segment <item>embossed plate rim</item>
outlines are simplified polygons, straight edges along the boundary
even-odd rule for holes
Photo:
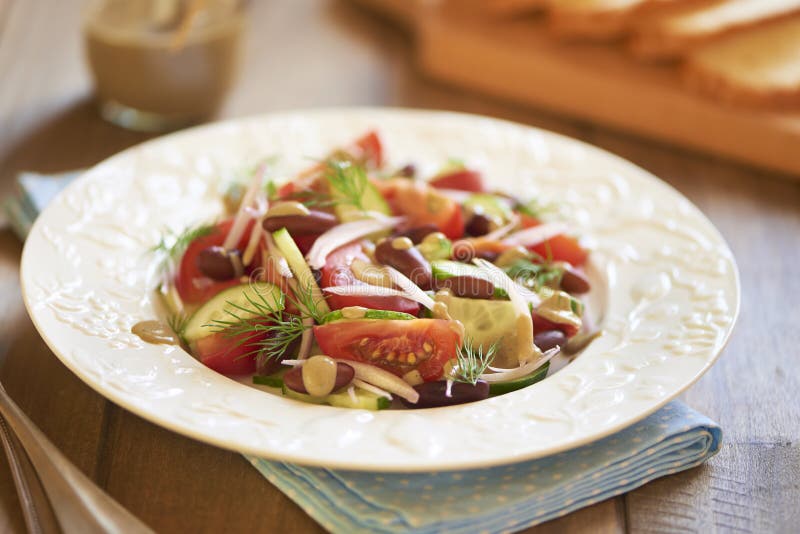
[[[735,260],[721,235],[698,209],[670,186],[627,161],[585,143],[561,135],[497,119],[449,112],[371,108],[341,108],[277,113],[202,126],[137,145],[99,164],[71,185],[38,219],[23,253],[21,276],[25,305],[42,338],[65,365],[100,394],[149,421],[207,443],[270,459],[341,469],[403,472],[481,468],[545,456],[600,439],[644,418],[692,385],[716,360],[728,340],[739,311],[741,290]],[[377,126],[386,135],[389,158],[411,158],[419,152],[425,165],[458,146],[471,147],[493,177],[505,177],[505,188],[552,190],[562,188],[578,229],[592,228],[598,236],[598,266],[615,284],[609,295],[610,320],[623,311],[662,318],[660,323],[633,316],[636,328],[613,322],[611,332],[566,369],[530,388],[471,405],[422,411],[369,413],[305,405],[256,391],[204,368],[181,350],[137,345],[118,327],[145,317],[153,305],[135,298],[145,277],[132,263],[130,251],[142,251],[160,211],[135,200],[166,175],[196,198],[200,211],[210,203],[212,180],[186,176],[213,172],[206,168],[251,145],[255,151],[289,142],[290,152],[301,145],[316,152],[368,126]],[[143,235],[117,229],[119,213],[145,219]],[[115,236],[129,251],[112,253],[111,245],[93,244],[76,231],[87,225],[98,242]],[[49,270],[36,261],[51,248],[64,257],[59,269]],[[685,277],[694,268],[680,262],[688,251],[713,264]],[[87,322],[81,314],[88,302],[102,311],[103,321]],[[98,280],[107,253],[118,278]],[[627,202],[601,220],[602,208],[629,197],[637,202]],[[678,326],[678,336],[651,328],[635,332],[642,326]],[[115,197],[115,187],[124,187],[127,203]],[[654,234],[666,240],[664,246],[651,248]],[[72,282],[59,280],[62,272],[77,274]],[[224,400],[209,398],[210,390]],[[620,281],[619,272],[632,277]],[[301,165],[296,153],[292,165]],[[90,225],[94,217],[104,224]]]

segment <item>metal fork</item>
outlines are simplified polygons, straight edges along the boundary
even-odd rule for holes
[[[28,507],[32,501],[24,496],[27,487],[28,497],[32,495],[37,483],[41,482],[60,527],[64,532],[97,533],[152,533],[149,528],[99,488],[65,457],[38,429],[14,402],[0,383],[0,413],[10,428],[9,436],[13,455],[16,451],[11,440],[17,437],[38,476],[38,480],[31,480],[31,474],[24,475],[24,460],[18,453],[11,472],[21,477],[23,488],[20,497],[26,517],[26,525],[30,521],[37,522],[44,532],[53,532],[44,530],[46,510],[41,507]],[[19,468],[18,474],[13,470]],[[30,519],[26,514],[32,514]]]

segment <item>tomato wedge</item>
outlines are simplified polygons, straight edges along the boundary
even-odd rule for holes
[[[201,251],[212,246],[220,246],[224,243],[225,239],[233,224],[233,219],[227,219],[217,224],[210,233],[194,240],[187,248],[181,260],[175,279],[175,286],[181,298],[185,303],[193,304],[206,301],[222,290],[240,283],[238,279],[222,281],[214,281],[204,276],[197,267],[197,258]],[[237,246],[238,250],[244,250],[248,243],[253,223],[252,219]],[[256,257],[261,257],[258,253]]]
[[[403,178],[396,178],[374,183],[389,204],[394,214],[407,217],[409,226],[414,227],[433,224],[450,239],[458,239],[464,235],[464,223],[462,211],[458,203],[436,191],[436,189],[425,183]]]
[[[576,266],[580,266],[584,264],[588,258],[589,252],[580,245],[576,238],[563,234],[559,234],[541,243],[529,248],[546,259],[549,255],[554,261],[564,261]],[[524,229],[540,225],[541,221],[533,217],[522,214],[519,219]]]
[[[237,336],[227,336],[222,333],[216,333],[196,340],[193,352],[204,365],[220,373],[227,375],[245,375],[254,373],[256,369],[256,356],[254,352],[258,347],[257,343],[262,340],[265,336],[247,338],[248,333]]]
[[[376,131],[369,131],[364,135],[356,140],[353,145],[357,149],[358,154],[354,154],[361,162],[369,168],[376,169],[380,168],[383,164],[383,150],[382,143]],[[351,149],[350,152],[356,152]]]
[[[532,318],[534,333],[537,334],[545,331],[558,330],[564,333],[569,338],[570,338],[577,334],[579,329],[573,325],[553,322],[540,316],[534,311],[532,315]]]
[[[445,364],[456,356],[456,348],[461,342],[460,335],[453,327],[453,322],[439,319],[393,320],[361,320],[341,321],[314,327],[315,338],[323,352],[332,358],[369,363],[400,376],[416,369],[425,381],[434,381],[442,378]]]
[[[321,288],[346,285],[368,285],[356,278],[350,266],[356,258],[366,262],[370,261],[367,255],[363,252],[360,243],[352,243],[339,248],[327,256],[326,263],[321,272]],[[382,310],[397,311],[418,315],[419,311],[419,304],[409,299],[397,297],[376,296],[372,297],[358,296],[346,296],[327,294],[326,299],[331,309],[338,309],[349,306],[361,306],[366,308]]]
[[[429,184],[436,188],[457,190],[480,193],[485,191],[482,176],[479,172],[467,169],[460,169],[437,176],[430,180]]]

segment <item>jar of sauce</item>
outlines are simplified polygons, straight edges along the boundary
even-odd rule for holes
[[[145,131],[166,131],[197,122],[211,115],[218,109],[234,80],[238,67],[245,18],[242,0],[95,0],[89,4],[85,18],[84,33],[87,57],[94,80],[101,115],[106,119],[126,128]]]

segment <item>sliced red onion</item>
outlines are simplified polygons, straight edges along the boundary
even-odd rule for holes
[[[324,292],[336,295],[349,296],[384,297],[382,296],[393,297],[403,297],[407,294],[396,289],[379,286],[375,286],[367,284],[361,285],[354,285],[334,286],[323,288]]]
[[[246,228],[248,220],[253,217],[248,211],[248,207],[252,204],[261,188],[266,172],[266,165],[262,164],[254,174],[252,179],[243,197],[231,228],[222,246],[227,250],[234,248],[241,238]]]
[[[365,363],[352,361],[345,362],[354,368],[356,378],[386,391],[397,395],[413,404],[417,403],[419,399],[419,393],[405,381],[393,374],[377,367]]]
[[[480,237],[481,240],[492,241],[498,240],[503,237],[514,229],[518,225],[519,221],[519,217],[515,214],[514,214],[511,219],[506,225],[502,226],[491,232]]]
[[[391,394],[386,391],[382,389],[365,382],[362,380],[355,378],[352,382],[353,385],[365,390],[373,393],[382,397],[387,398],[391,400],[392,398]]]
[[[493,264],[481,258],[476,258],[472,261],[487,274],[494,285],[503,289],[508,295],[518,314],[530,316],[530,311],[526,302],[523,298],[518,290],[517,284],[502,270]]]
[[[489,369],[496,372],[490,373],[485,373],[480,376],[481,379],[491,383],[505,382],[517,379],[528,375],[552,359],[555,355],[559,353],[559,349],[556,347],[546,352],[538,359],[524,364],[519,367],[512,369],[505,369],[489,367]]]
[[[519,231],[507,236],[504,240],[505,243],[516,246],[523,246],[527,247],[537,245],[568,230],[567,226],[562,223],[556,223],[544,224]]]
[[[252,262],[255,256],[261,236],[263,232],[263,228],[259,220],[257,220],[252,230],[248,244],[242,257],[242,262],[245,267],[249,266]]]
[[[314,320],[310,317],[304,317],[302,320],[302,324],[306,327],[302,333],[300,347],[299,347],[297,359],[300,360],[306,360],[308,357],[311,351],[313,339],[313,332]]]
[[[403,296],[420,304],[432,311],[435,303],[434,300],[406,276],[390,266],[383,266],[393,283],[400,287],[403,291]]]
[[[346,244],[370,234],[394,227],[404,219],[401,217],[388,217],[381,219],[363,219],[337,225],[318,237],[306,257],[312,269],[321,269],[325,264],[327,256],[333,251]]]
[[[455,189],[451,189],[445,188],[434,187],[435,191],[440,194],[460,204],[462,204],[468,200],[474,193],[472,192]]]

